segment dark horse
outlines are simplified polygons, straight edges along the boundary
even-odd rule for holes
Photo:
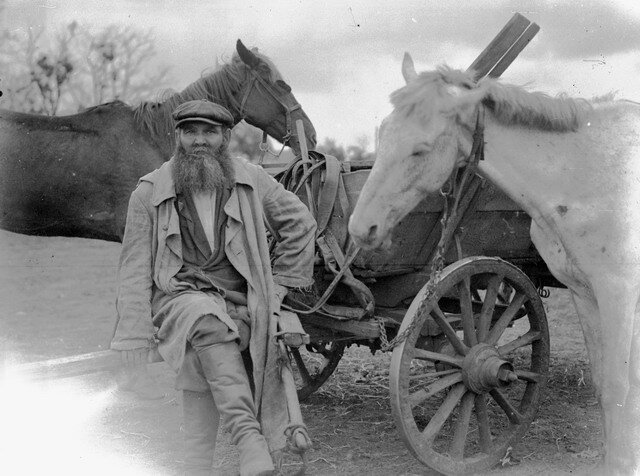
[[[118,101],[92,107],[76,115],[51,117],[0,110],[0,229],[29,235],[82,237],[116,241],[121,240],[129,197],[140,177],[153,170],[170,158],[174,148],[174,130],[171,113],[177,105],[187,100],[205,98],[226,106],[232,112],[236,124],[243,119],[299,152],[300,147],[295,130],[295,121],[302,118],[307,142],[312,149],[315,145],[315,129],[271,61],[263,55],[249,51],[238,39],[237,50],[230,63],[189,85],[185,90],[157,103],[144,103],[134,108]]]

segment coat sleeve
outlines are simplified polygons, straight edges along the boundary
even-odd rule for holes
[[[316,222],[306,205],[293,193],[287,190],[260,167],[258,174],[265,218],[271,228],[277,232],[278,238],[272,256],[272,270],[275,283],[291,288],[310,286],[313,282],[313,271],[315,243]]]
[[[117,298],[116,303],[117,319],[111,344],[111,348],[115,350],[128,350],[136,348],[149,347],[153,342],[154,327],[152,321],[151,307],[152,277],[152,246],[153,234],[151,214],[140,198],[140,186],[132,195],[129,202],[125,231],[122,244],[118,270]]]

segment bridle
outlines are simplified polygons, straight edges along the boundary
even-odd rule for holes
[[[280,155],[284,149],[285,145],[289,142],[293,133],[292,112],[301,109],[301,105],[294,99],[295,103],[291,106],[287,105],[282,99],[280,94],[275,89],[273,85],[262,78],[253,68],[249,67],[249,71],[251,76],[244,92],[240,105],[239,112],[240,120],[244,120],[246,116],[245,111],[246,102],[254,86],[258,83],[268,92],[270,96],[280,104],[285,112],[286,116],[286,133],[282,141],[282,148],[278,154],[272,153],[269,149],[267,141],[267,132],[263,131],[262,140],[258,148],[263,152],[259,162],[262,163],[264,156],[268,153],[276,157]]]
[[[481,160],[484,160],[484,141],[485,107],[481,104],[479,104],[477,109],[476,118],[476,123],[473,129],[473,139],[471,151],[463,164],[475,168]]]

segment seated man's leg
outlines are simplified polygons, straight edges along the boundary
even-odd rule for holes
[[[186,475],[210,475],[216,443],[220,417],[199,359],[190,342],[194,340],[198,342],[222,343],[233,340],[234,336],[227,326],[212,315],[208,315],[200,318],[190,330],[184,360],[176,379],[176,388],[182,391],[183,431],[184,447],[184,467]]]
[[[230,429],[232,442],[238,446],[240,453],[240,472],[242,476],[249,475],[271,474],[274,468],[266,441],[260,432],[260,426],[256,418],[256,413],[249,381],[236,339],[238,333],[231,332],[226,325],[213,316],[204,316],[192,329],[189,336],[189,341],[196,353],[219,412],[225,419]],[[220,326],[224,327],[225,331]]]
[[[183,414],[184,462],[185,474],[190,476],[211,475],[213,459],[219,424],[219,414],[210,391],[204,392],[199,392],[188,390],[182,390]]]
[[[191,345],[188,342],[182,366],[179,371],[176,380],[176,388],[182,391],[182,429],[184,445],[184,472],[185,476],[211,475],[213,459],[217,437],[220,417],[198,358]]]

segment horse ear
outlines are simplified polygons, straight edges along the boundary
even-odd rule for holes
[[[402,66],[402,74],[407,84],[417,78],[417,73],[415,69],[414,63],[409,53],[405,52],[403,59]]]
[[[260,63],[260,59],[257,56],[244,46],[244,45],[239,38],[236,44],[236,48],[239,56],[243,62],[251,68],[257,68]]]

